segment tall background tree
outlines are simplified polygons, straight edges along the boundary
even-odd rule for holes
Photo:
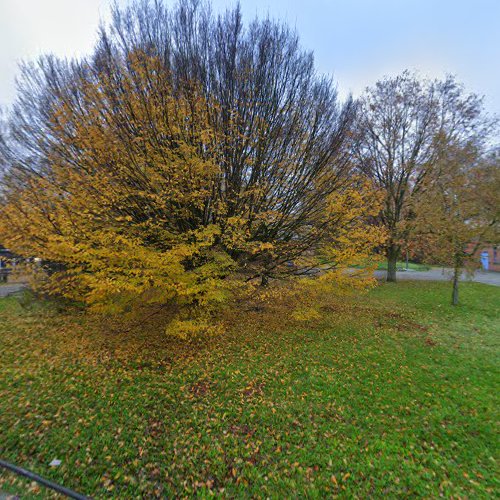
[[[396,281],[396,264],[403,245],[411,237],[408,224],[415,216],[411,210],[413,200],[421,195],[426,175],[439,174],[439,169],[433,169],[442,149],[438,146],[444,141],[461,147],[472,141],[477,145],[486,138],[490,123],[484,113],[482,99],[474,94],[468,94],[452,75],[443,80],[425,80],[407,71],[397,77],[383,79],[373,87],[367,89],[359,104],[358,141],[355,149],[359,168],[385,192],[384,206],[380,215],[380,221],[387,228],[389,236],[386,246],[387,269],[387,281]]]

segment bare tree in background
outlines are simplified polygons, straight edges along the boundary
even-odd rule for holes
[[[359,104],[358,141],[355,151],[359,167],[385,191],[385,204],[380,216],[381,223],[387,228],[389,237],[386,247],[387,269],[387,281],[396,281],[396,264],[403,244],[410,237],[407,223],[414,215],[411,210],[411,199],[419,196],[425,179],[440,154],[436,143],[445,141],[458,145],[464,145],[473,138],[477,144],[485,140],[490,124],[484,115],[482,99],[473,94],[466,94],[462,86],[451,75],[443,80],[424,80],[406,71],[395,78],[386,78],[376,83],[374,87],[367,89]]]

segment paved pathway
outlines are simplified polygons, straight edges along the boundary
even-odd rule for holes
[[[435,281],[447,281],[451,280],[452,274],[452,269],[434,268],[428,271],[401,271],[397,272],[397,280],[412,280]],[[496,286],[500,286],[500,273],[496,272],[492,272],[476,271],[472,277],[463,272],[460,281],[472,281]],[[22,290],[26,285],[19,283],[13,283],[11,284],[0,284],[0,298],[2,298]],[[386,271],[375,271],[375,275],[379,280],[384,280],[386,276]]]
[[[14,293],[15,293],[23,289],[26,285],[25,285],[21,283],[14,283],[10,284],[0,284],[0,298],[2,298]]]
[[[453,269],[441,268],[434,268],[428,271],[403,271],[397,272],[397,280],[413,280],[436,281],[447,281],[451,280]],[[463,272],[459,281],[470,281],[493,285],[496,286],[500,286],[500,273],[494,272],[476,271],[472,277]],[[386,271],[376,271],[375,274],[378,279],[385,279],[386,275]]]

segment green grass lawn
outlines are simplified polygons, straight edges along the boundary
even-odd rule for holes
[[[414,271],[427,271],[431,269],[431,266],[424,264],[409,262],[408,265],[408,269]],[[401,270],[405,270],[407,269],[405,261],[398,261],[396,265],[398,271]],[[379,270],[387,270],[387,262],[384,261],[379,264],[377,268]]]
[[[214,493],[225,496],[318,497],[334,495],[401,498],[406,496],[491,498],[497,495],[499,346],[500,289],[478,284],[461,284],[461,307],[449,306],[449,284],[403,282],[396,285],[385,284],[358,298],[336,299],[323,308],[323,321],[304,327],[282,322],[277,312],[248,308],[233,311],[232,327],[224,336],[196,346],[167,341],[159,334],[142,337],[112,330],[98,331],[83,315],[61,316],[40,305],[24,310],[14,298],[0,300],[0,457],[95,498],[208,495]],[[24,480],[0,471],[0,491],[15,492],[34,498],[48,494]],[[47,465],[54,457],[63,461],[56,469]]]

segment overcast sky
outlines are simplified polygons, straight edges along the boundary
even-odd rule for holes
[[[246,22],[257,16],[268,16],[285,20],[299,31],[303,47],[314,51],[318,70],[333,75],[342,94],[352,91],[356,95],[384,75],[396,74],[406,68],[418,70],[424,75],[440,77],[453,72],[470,90],[486,96],[487,110],[500,114],[500,0],[240,0]],[[10,105],[16,92],[14,82],[19,60],[33,59],[41,54],[49,52],[62,56],[75,56],[88,52],[94,43],[99,20],[108,18],[111,0],[0,0],[0,105]],[[213,0],[214,9],[220,10],[235,3],[231,0]]]

